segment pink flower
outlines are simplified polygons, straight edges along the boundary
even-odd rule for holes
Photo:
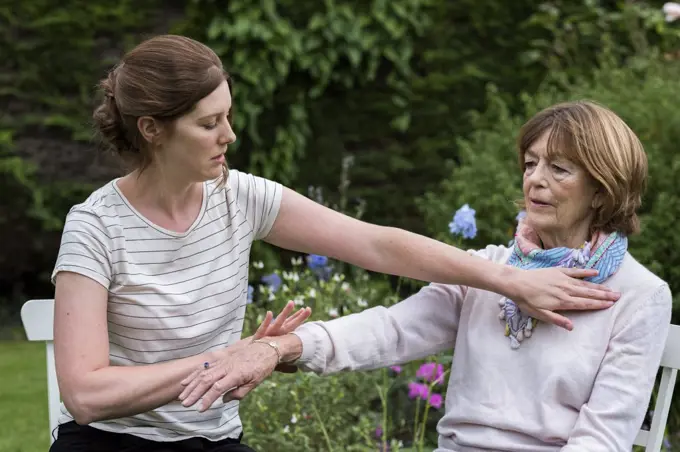
[[[443,398],[442,398],[441,394],[434,393],[432,394],[431,394],[428,400],[429,405],[434,408],[436,409],[440,409],[442,405]]]
[[[391,366],[390,369],[397,374],[401,373],[402,371],[402,367],[397,365],[393,366]]]
[[[424,381],[431,382],[435,381],[439,384],[443,384],[444,380],[443,376],[444,370],[442,365],[432,362],[421,365],[416,374],[417,378],[422,378]]]
[[[417,398],[424,399],[422,400],[427,400],[428,396],[429,389],[427,385],[421,383],[413,382],[408,383],[409,392],[408,397],[412,399]]]

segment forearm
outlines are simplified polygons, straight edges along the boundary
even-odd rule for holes
[[[83,425],[98,421],[134,415],[157,408],[177,399],[183,389],[181,382],[204,363],[213,359],[211,354],[208,353],[186,358],[157,364],[138,366],[109,366],[86,373],[73,385],[73,389],[64,394],[64,403],[79,424]]]
[[[368,370],[421,358],[450,348],[454,343],[459,321],[464,290],[458,286],[430,285],[407,299],[389,308],[380,306],[358,313],[325,322],[316,322],[303,325],[294,332],[303,343],[299,363],[302,368],[322,375],[341,371]]]
[[[430,282],[468,286],[491,291],[508,296],[515,290],[507,285],[512,281],[508,276],[516,270],[514,268],[491,262],[444,243],[400,229],[384,227],[372,242],[373,257],[366,265],[369,270],[383,273],[404,275],[414,279]]]

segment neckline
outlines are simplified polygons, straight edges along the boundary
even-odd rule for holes
[[[123,178],[121,177],[115,179],[111,182],[113,189],[126,205],[135,215],[149,226],[162,233],[167,235],[180,238],[188,236],[197,226],[203,218],[206,210],[207,202],[207,184],[205,181],[202,185],[202,198],[201,207],[196,217],[193,222],[187,230],[183,232],[179,232],[167,229],[151,221],[137,210],[122,192],[118,186],[118,181]]]

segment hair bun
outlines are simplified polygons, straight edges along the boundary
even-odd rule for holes
[[[104,144],[111,148],[120,155],[130,152],[135,152],[135,148],[128,138],[124,121],[116,102],[115,94],[116,70],[114,69],[109,73],[107,77],[100,82],[99,87],[102,92],[104,97],[100,105],[94,110],[93,117],[95,127]]]

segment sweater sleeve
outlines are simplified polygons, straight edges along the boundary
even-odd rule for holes
[[[430,284],[412,296],[389,308],[380,306],[326,322],[311,322],[300,327],[294,332],[303,342],[303,353],[297,364],[301,369],[325,375],[341,371],[374,369],[409,361],[437,353],[453,346],[457,331],[465,288],[460,286]]]
[[[579,451],[604,452],[630,451],[635,437],[640,428],[647,409],[670,325],[672,300],[671,293],[666,284],[657,289],[653,296],[648,300],[630,316],[616,325],[596,379],[588,402],[582,406],[576,423],[562,452],[575,452]]]

